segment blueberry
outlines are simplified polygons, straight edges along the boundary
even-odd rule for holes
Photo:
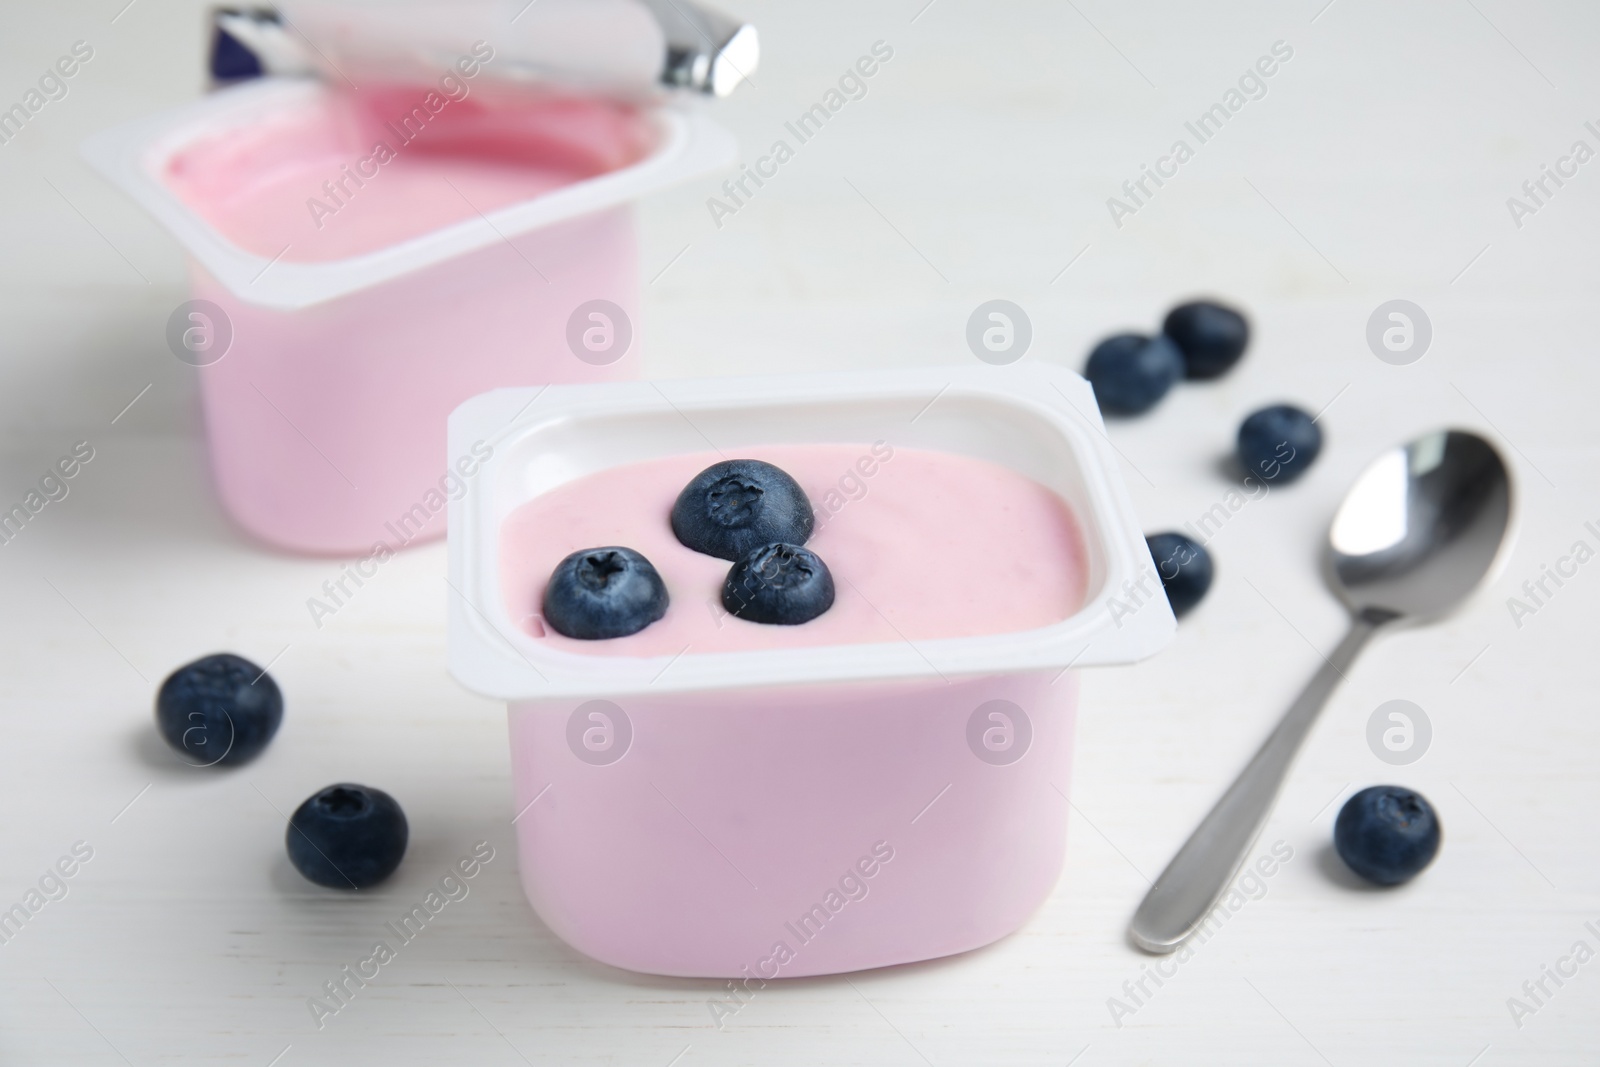
[[[203,657],[176,670],[164,680],[156,698],[155,715],[162,737],[190,763],[199,766],[243,764],[256,757],[269,743],[279,727],[283,714],[283,699],[276,682],[257,665],[234,654],[220,653]]]
[[[1343,861],[1360,876],[1379,885],[1392,886],[1408,881],[1428,865],[1437,854],[1441,840],[1441,827],[1432,806],[1417,792],[1398,786],[1372,786],[1357,792],[1343,806],[1336,820],[1334,831],[1335,848]]]
[[[1238,311],[1213,302],[1199,301],[1177,306],[1170,311],[1163,323],[1163,333],[1177,344],[1184,358],[1188,379],[1211,379],[1221,376],[1238,361],[1246,349],[1249,338],[1249,323]]]
[[[1130,333],[1111,336],[1100,342],[1091,352],[1084,373],[1093,388],[1102,411],[1111,414],[1139,414],[1152,408],[1186,372],[1182,355],[1172,340],[1164,336],[1152,337]]]
[[[779,467],[761,461],[738,459],[716,463],[696,475],[680,493],[671,512],[671,526],[679,541],[691,549],[728,560],[738,560],[755,549],[772,543],[804,544],[813,531],[812,506],[799,484]]]
[[[588,549],[570,554],[557,565],[546,587],[542,601],[544,617],[557,632],[569,637],[588,640],[616,638],[637,632],[665,615],[669,600],[665,585],[653,565],[641,554],[627,547],[612,546]]]
[[[775,543],[756,548],[735,563],[724,582],[722,600],[724,607],[735,616],[752,622],[783,625],[799,625],[820,616],[833,605],[835,594],[833,580],[825,563],[814,553],[798,545]]]
[[[1197,605],[1207,592],[1212,582],[1214,571],[1211,556],[1205,548],[1183,534],[1169,532],[1147,536],[1146,541],[1174,615],[1180,618]]]
[[[326,787],[305,800],[291,817],[285,840],[290,860],[304,877],[318,885],[344,889],[363,889],[383,881],[399,867],[408,843],[408,823],[398,803],[386,792],[362,785],[343,783]]]
[[[1287,484],[1299,478],[1317,458],[1322,445],[1321,430],[1308,413],[1290,405],[1279,404],[1264,408],[1247,417],[1240,426],[1237,438],[1237,456],[1246,473],[1276,484]]]

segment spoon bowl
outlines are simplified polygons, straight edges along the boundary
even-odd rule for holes
[[[1448,613],[1484,582],[1502,556],[1512,515],[1510,476],[1498,452],[1480,436],[1457,430],[1440,430],[1383,453],[1357,478],[1335,515],[1329,534],[1328,583],[1356,615],[1371,609],[1423,622]]]

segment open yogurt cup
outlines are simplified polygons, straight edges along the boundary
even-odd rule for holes
[[[613,966],[662,975],[737,978],[747,983],[905,963],[974,949],[1018,930],[1054,888],[1064,855],[1077,667],[1134,662],[1163,648],[1176,629],[1088,386],[1077,374],[1045,364],[502,389],[469,400],[450,417],[450,458],[470,457],[477,474],[449,512],[451,670],[466,687],[508,701],[520,871],[529,900],[546,925],[575,948]],[[849,445],[870,456],[873,443],[908,456],[946,455],[1050,492],[1076,522],[1081,587],[1070,610],[1042,626],[958,636],[918,636],[919,620],[888,605],[889,639],[806,644],[800,633],[828,616],[748,647],[695,646],[644,656],[578,648],[539,625],[515,539],[518,512],[587,479],[676,457],[760,455],[763,450]],[[881,522],[871,491],[830,517],[822,486],[806,487],[829,525],[809,542],[823,558],[850,559],[841,530]],[[673,595],[669,611],[710,612],[676,558],[655,560]],[[668,522],[657,497],[604,505],[636,509],[639,529]],[[841,605],[869,576],[832,562]]]
[[[198,366],[214,475],[225,508],[244,529],[275,546],[316,554],[367,552],[443,535],[445,499],[459,492],[459,479],[440,467],[446,416],[466,398],[499,387],[636,377],[639,283],[632,201],[651,190],[727,165],[736,151],[732,136],[702,115],[670,105],[626,105],[597,100],[519,97],[452,78],[459,99],[428,87],[371,87],[354,94],[308,80],[264,78],[215,93],[195,103],[97,135],[82,146],[87,160],[147,210],[183,244],[191,264],[193,301],[175,310],[166,333],[176,355]]]

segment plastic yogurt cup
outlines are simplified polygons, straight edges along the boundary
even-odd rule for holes
[[[735,155],[733,137],[701,114],[668,104],[632,106],[589,99],[512,97],[455,77],[459,99],[422,87],[367,87],[358,95],[307,80],[266,78],[220,91],[190,105],[97,135],[83,145],[84,156],[171,231],[189,254],[194,301],[175,310],[167,332],[175,353],[198,367],[216,486],[229,513],[245,530],[274,545],[311,554],[365,552],[443,535],[445,498],[460,490],[440,464],[446,417],[462,400],[493,387],[630,378],[637,374],[639,283],[632,200],[652,190],[724,166]]]
[[[760,981],[885,966],[962,952],[1016,931],[1052,891],[1063,860],[1078,667],[1134,662],[1163,648],[1176,629],[1087,383],[1068,370],[1033,362],[1008,366],[500,389],[469,400],[450,417],[449,456],[474,456],[478,473],[450,508],[450,654],[458,681],[509,703],[515,821],[524,889],[541,920],[576,949],[611,965],[651,973]],[[795,636],[626,656],[550,640],[519,609],[514,517],[531,502],[594,474],[709,453],[737,458],[825,444],[870,453],[875,442],[901,456],[938,454],[993,464],[1054,492],[1076,525],[1075,557],[1057,570],[1082,581],[1059,617],[1029,616],[1023,628],[955,636],[915,636],[915,616],[822,645]],[[853,575],[845,538],[828,539],[849,523],[870,531],[875,499],[870,488],[812,536],[842,589]],[[684,593],[698,579],[675,563],[663,570],[676,610],[710,610]],[[666,521],[655,501],[640,493],[639,529]]]

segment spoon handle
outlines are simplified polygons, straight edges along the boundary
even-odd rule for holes
[[[1266,741],[1153,884],[1132,920],[1128,933],[1136,945],[1155,954],[1173,952],[1200,927],[1243,864],[1266,822],[1293,759],[1331,693],[1375,630],[1394,615],[1367,610],[1355,616],[1345,637],[1292,704]]]

